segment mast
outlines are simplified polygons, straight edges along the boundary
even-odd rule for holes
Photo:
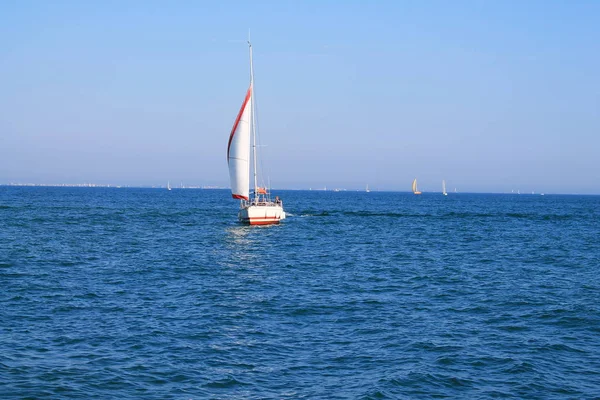
[[[251,124],[252,145],[253,153],[253,166],[254,188],[254,196],[255,200],[258,200],[257,187],[257,168],[256,145],[256,124],[255,109],[254,86],[254,74],[253,69],[252,46],[249,37],[248,43],[249,47],[250,65],[250,74],[251,80],[250,84],[251,90],[251,119],[252,117]]]

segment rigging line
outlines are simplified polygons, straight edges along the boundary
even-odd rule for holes
[[[248,45],[250,46],[251,64],[252,103],[252,116],[254,127],[254,147],[253,151],[254,155],[254,163],[255,189],[257,185],[266,188],[264,175],[264,160],[265,156],[264,152],[260,151],[260,158],[259,155],[259,148],[262,147],[259,125],[260,118],[258,116],[259,110],[256,93],[255,74],[253,63],[252,50],[252,46],[250,40],[250,29],[248,35]],[[258,160],[258,166],[257,163],[257,158]]]
[[[267,146],[261,144],[261,138],[259,126],[260,117],[259,114],[260,110],[256,98],[256,90],[254,87],[254,103],[253,105],[255,109],[255,127],[256,147],[256,151],[258,162],[258,169],[260,182],[260,186],[265,187],[264,172],[265,168],[264,167],[265,152],[259,149]],[[260,150],[260,158],[258,156]],[[254,80],[256,79],[254,75]]]

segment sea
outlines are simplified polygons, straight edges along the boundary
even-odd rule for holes
[[[600,196],[434,193],[299,191],[275,191],[283,200],[288,217],[278,226],[249,227],[237,223],[238,204],[227,190],[114,188],[0,187],[0,399],[574,399],[600,399]]]

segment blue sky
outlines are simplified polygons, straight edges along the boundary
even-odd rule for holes
[[[251,30],[255,59],[257,105],[264,169],[275,188],[341,187],[407,191],[416,176],[423,191],[440,191],[442,178],[460,191],[501,192],[514,190],[554,193],[600,193],[600,2],[594,1],[310,1],[298,2],[102,1],[12,1],[0,3],[0,183],[27,182],[39,183],[86,182],[139,185],[179,183],[228,186],[226,147],[229,132],[248,85],[247,33]]]

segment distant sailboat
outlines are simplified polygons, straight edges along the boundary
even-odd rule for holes
[[[272,202],[268,188],[258,186],[257,167],[256,139],[257,135],[256,128],[254,89],[254,74],[252,56],[252,46],[248,40],[250,59],[250,84],[243,103],[235,121],[229,137],[227,152],[227,158],[229,169],[232,198],[240,200],[240,209],[238,215],[239,221],[252,225],[261,225],[276,224],[286,217],[281,200],[277,197]],[[252,148],[254,190],[251,198],[250,187],[250,152]]]
[[[442,192],[444,196],[447,196],[447,194],[445,180],[443,180],[442,183]]]
[[[170,185],[170,181],[168,181],[167,188],[168,191],[172,190],[171,189]]]
[[[365,190],[368,194],[370,191],[368,184],[366,186],[366,190]]]
[[[422,192],[418,190],[417,183],[417,179],[414,179],[413,183],[412,184],[412,190],[415,195],[419,195],[423,193]]]

